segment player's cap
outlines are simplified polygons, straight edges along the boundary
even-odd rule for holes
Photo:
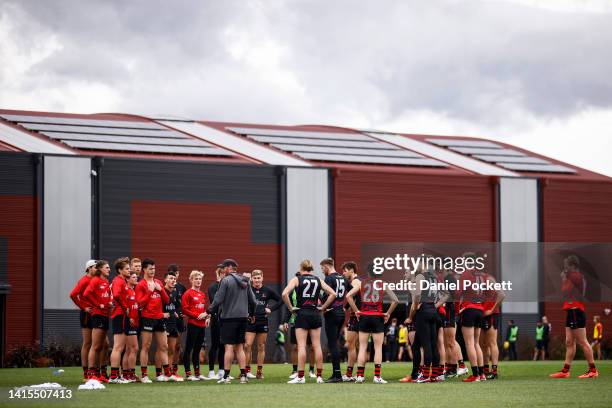
[[[223,261],[221,265],[224,267],[230,266],[237,267],[238,267],[238,265],[236,261],[232,259],[228,258]]]
[[[95,266],[97,262],[96,260],[88,260],[86,263],[85,268],[86,270],[93,266]]]

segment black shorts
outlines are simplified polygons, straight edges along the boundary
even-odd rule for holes
[[[488,330],[492,328],[496,330],[499,329],[500,325],[500,314],[496,313],[497,314],[492,314],[488,316],[484,316],[482,317],[480,326],[482,330]]]
[[[322,317],[320,313],[315,310],[311,311],[303,310],[298,310],[295,323],[295,327],[301,329],[305,329],[309,330],[321,328],[322,326]]]
[[[382,316],[368,315],[361,315],[359,321],[359,332],[376,333],[384,333],[384,319]]]
[[[460,314],[461,324],[464,327],[475,327],[479,328],[481,326],[481,322],[483,317],[483,311],[479,309],[467,308]]]
[[[119,315],[112,318],[112,325],[113,335],[121,334],[125,334],[126,330],[127,327],[128,329],[129,323],[129,318],[128,321],[128,326],[126,326],[126,319],[124,315]]]
[[[179,336],[179,332],[177,327],[176,324],[172,323],[173,324],[168,324],[168,322],[166,322],[166,331],[167,337],[176,338],[180,337]]]
[[[444,325],[445,315],[438,312],[437,314],[436,325],[436,330],[437,330],[444,327]]]
[[[165,323],[164,319],[156,319],[141,317],[140,320],[140,330],[147,332],[165,332],[166,330]]]
[[[80,327],[83,328],[88,329],[92,329],[93,327],[92,316],[88,313],[82,310],[80,310]]]
[[[290,324],[289,333],[290,331],[290,341],[292,345],[297,345],[297,339],[295,331],[295,324]],[[312,343],[310,336],[307,336],[307,344],[309,347]]]
[[[245,334],[248,322],[248,319],[223,319],[220,323],[220,342],[223,344],[228,344],[233,345],[245,343]]]
[[[178,332],[181,333],[182,333],[186,331],[186,326],[183,317],[181,317],[176,319],[176,327]]]
[[[586,316],[585,312],[580,309],[570,309],[565,312],[567,312],[566,319],[566,323],[565,327],[569,328],[573,330],[576,329],[585,328],[586,324]]]
[[[352,315],[349,318],[347,326],[347,331],[358,332],[359,330],[359,321],[356,316]]]
[[[129,316],[125,316],[124,331],[125,335],[128,336],[134,336],[139,334],[139,329],[137,325],[133,326],[131,325]]]
[[[257,320],[253,323],[249,323],[246,330],[247,332],[256,333],[268,333],[268,322],[267,320],[263,320],[257,321]]]
[[[109,327],[109,318],[108,316],[98,315],[93,315],[91,319],[92,321],[92,328],[95,329],[101,329],[107,331],[108,331]]]
[[[536,346],[537,350],[543,350],[544,348],[544,341],[542,340],[536,340]]]
[[[455,307],[454,303],[447,303],[445,306],[445,312],[443,322],[443,328],[452,328],[456,327],[456,314]]]

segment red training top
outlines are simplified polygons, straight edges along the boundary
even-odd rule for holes
[[[133,320],[133,326],[138,328],[139,322],[139,306],[136,300],[136,294],[135,289],[131,288],[126,284],[126,290],[125,303],[128,313],[129,318]]]
[[[362,315],[384,316],[383,309],[383,290],[376,290],[374,284],[374,279],[367,278],[361,281],[360,295],[361,299],[360,311]],[[382,286],[382,280],[378,285]]]
[[[111,317],[113,318],[117,316],[125,316],[126,312],[128,309],[126,301],[127,291],[127,284],[125,278],[119,275],[117,275],[113,280],[111,284],[111,290],[115,304]]]
[[[113,305],[109,281],[105,278],[98,276],[92,278],[82,296],[92,305],[92,315],[96,315],[109,316]]]
[[[184,315],[188,316],[188,324],[199,327],[205,327],[206,320],[198,320],[197,318],[201,313],[205,312],[206,296],[204,292],[191,288],[183,294],[181,301],[181,309]]]
[[[586,286],[585,280],[582,274],[578,271],[574,271],[566,273],[566,278],[563,282],[561,288],[564,300],[563,306],[563,310],[576,309],[585,310],[584,302],[580,301],[584,298]]]
[[[73,290],[71,291],[70,296],[72,300],[80,309],[84,311],[88,307],[92,307],[86,299],[84,299],[83,294],[88,285],[92,278],[87,274],[86,274],[80,278]]]
[[[159,319],[163,318],[163,304],[169,303],[170,299],[164,288],[164,286],[160,280],[154,278],[154,282],[158,284],[161,288],[161,291],[156,290],[150,291],[148,287],[148,282],[143,278],[136,286],[135,290],[136,292],[136,299],[141,309],[141,317],[153,319]]]
[[[468,270],[461,275],[458,280],[462,293],[461,309],[473,309],[484,310],[483,304],[484,298],[484,292],[478,289],[475,289],[470,286],[464,290],[464,281],[480,284],[485,282],[485,277],[483,273],[473,270]]]

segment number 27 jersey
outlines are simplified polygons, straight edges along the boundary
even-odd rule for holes
[[[311,275],[302,275],[298,277],[299,283],[296,289],[297,295],[297,307],[301,309],[315,309],[317,308],[322,286],[319,278]]]
[[[374,280],[368,278],[361,281],[361,290],[360,288],[361,302],[360,311],[362,315],[383,316],[383,291],[375,289]],[[382,281],[379,281],[378,286],[382,286]]]

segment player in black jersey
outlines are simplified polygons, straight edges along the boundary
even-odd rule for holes
[[[347,368],[346,373],[342,376],[343,382],[353,382],[357,378],[353,376],[354,365],[357,361],[358,338],[359,324],[357,317],[347,304],[346,306],[349,311],[349,317],[346,334],[346,345],[348,350],[347,357]],[[360,283],[357,273],[357,266],[355,262],[350,261],[343,263],[341,269],[343,275],[349,286],[349,290]],[[361,299],[360,294],[358,291],[353,298],[358,308],[361,306]]]
[[[304,371],[306,356],[307,337],[310,337],[314,351],[317,368],[317,383],[324,383],[322,376],[323,360],[320,342],[320,333],[322,324],[321,311],[327,309],[334,301],[337,296],[331,287],[312,274],[314,268],[310,260],[304,260],[300,265],[300,276],[291,279],[282,294],[283,300],[288,308],[297,313],[295,325],[298,344],[298,376],[287,383],[294,384],[305,384]],[[293,290],[296,290],[297,298],[297,307],[292,306],[289,296]],[[318,306],[320,295],[322,290],[329,296],[322,306]]]
[[[176,282],[175,289],[177,292],[176,296],[179,300],[176,311],[178,315],[178,317],[176,321],[176,325],[179,336],[178,342],[176,340],[176,345],[174,351],[172,363],[172,371],[174,375],[178,375],[178,365],[181,354],[182,356],[181,343],[181,338],[186,330],[185,322],[184,321],[180,306],[180,301],[183,295],[187,290],[185,286],[179,281],[180,273],[180,269],[179,265],[175,264],[168,264],[168,272],[173,272],[176,277]]]
[[[257,301],[254,312],[254,321],[248,324],[246,331],[246,345],[245,350],[247,365],[246,364],[247,378],[252,378],[263,379],[263,365],[265,357],[265,349],[268,330],[268,316],[282,305],[282,301],[279,295],[269,288],[263,285],[263,272],[260,270],[253,270],[251,277],[251,283],[253,292]],[[257,345],[257,373],[255,377],[251,372],[250,364],[252,360],[252,349],[255,341]],[[268,303],[272,301],[276,302],[272,306]]]
[[[416,328],[416,337],[413,346],[413,355],[416,361],[421,347],[423,348],[423,358],[424,366],[416,382],[435,382],[439,374],[439,369],[440,357],[438,351],[438,340],[437,342],[438,330],[437,324],[438,318],[438,309],[446,300],[448,295],[444,292],[439,293],[436,289],[437,280],[434,269],[430,267],[426,267],[415,275],[415,289],[411,291],[413,303],[409,313],[408,321],[410,322],[414,320]],[[429,289],[421,290],[423,286],[421,281],[426,281],[431,285]]]
[[[332,376],[326,382],[331,383],[342,382],[342,376],[340,368],[340,353],[338,341],[345,319],[344,304],[349,285],[344,276],[335,271],[333,258],[326,258],[321,261],[320,265],[325,276],[325,283],[331,287],[336,293],[336,298],[329,308],[324,311],[325,325],[325,329],[329,351],[330,351],[333,370]]]
[[[170,362],[174,361],[174,354],[176,351],[176,343],[179,343],[179,333],[177,327],[177,321],[179,318],[181,299],[178,295],[178,291],[176,289],[176,277],[174,273],[170,271],[165,274],[164,282],[165,284],[164,289],[168,295],[170,302],[166,304],[163,304],[163,313],[166,330],[168,345],[168,361]],[[162,375],[162,363],[156,352],[156,376]],[[184,378],[173,372],[169,379],[171,381],[182,382]]]
[[[220,323],[218,313],[212,313],[210,321],[210,332],[211,344],[208,355],[209,373],[208,378],[213,378],[222,379],[224,375],[224,347],[220,341]],[[210,302],[213,300],[219,287],[219,283],[226,275],[226,267],[222,264],[218,264],[215,271],[216,281],[210,285],[207,291],[207,295]],[[217,360],[218,362],[219,374],[215,374],[214,369],[214,365]]]

